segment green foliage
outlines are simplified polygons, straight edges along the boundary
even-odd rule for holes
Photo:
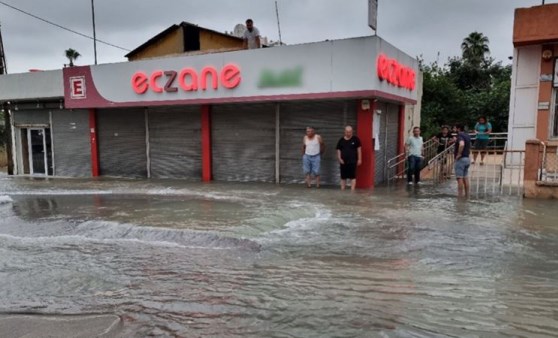
[[[424,76],[422,106],[422,118],[423,132],[427,138],[437,133],[442,125],[452,125],[456,123],[462,123],[469,127],[473,128],[479,116],[486,116],[493,126],[493,132],[507,132],[511,78],[511,66],[505,66],[491,58],[487,58],[488,47],[486,44],[486,52],[482,53],[480,60],[478,55],[471,60],[472,52],[464,53],[463,57],[456,57],[448,59],[447,63],[441,66],[437,63],[425,64],[423,60],[418,60]],[[468,40],[471,36],[464,40],[463,46],[477,50],[485,50],[485,48],[473,48]],[[478,33],[483,39],[482,33]]]

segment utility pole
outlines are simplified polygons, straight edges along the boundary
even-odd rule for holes
[[[12,141],[11,131],[11,121],[9,107],[8,103],[4,102],[1,107],[4,117],[5,140],[1,141],[0,139],[0,143],[4,143],[6,152],[8,166],[7,171],[9,175],[13,175]],[[0,76],[7,74],[7,66],[3,43],[1,28],[0,24]]]
[[[277,18],[278,29],[279,39],[279,44],[281,47],[282,43],[282,38],[281,33],[280,20],[278,7],[278,3],[279,2],[275,1],[276,14]]]
[[[97,64],[97,46],[96,31],[95,12],[94,4],[94,0],[91,0],[92,18],[93,31],[94,51],[94,62],[96,66]]]

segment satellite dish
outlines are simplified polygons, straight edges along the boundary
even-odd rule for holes
[[[246,30],[246,29],[245,25],[241,24],[237,24],[234,28],[234,30],[233,35],[237,37],[243,37]]]

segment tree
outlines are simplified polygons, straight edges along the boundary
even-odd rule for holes
[[[74,61],[76,61],[81,55],[80,53],[75,50],[71,48],[67,49],[65,52],[66,59],[67,57],[69,61],[69,66],[72,67],[74,66]]]
[[[472,128],[479,116],[487,116],[491,123],[495,132],[506,132],[508,122],[511,78],[511,66],[505,66],[486,55],[488,51],[488,39],[481,33],[473,32],[465,39],[461,48],[466,47],[468,52],[461,57],[453,57],[448,59],[447,63],[441,66],[436,62],[427,65],[423,60],[419,59],[420,68],[423,73],[422,124],[424,133],[427,137],[439,132],[440,126],[446,124],[450,125],[459,122]],[[484,50],[475,61],[471,61],[471,56],[474,49]],[[475,41],[483,41],[486,46],[479,49]]]
[[[486,59],[486,56],[490,53],[489,44],[489,39],[483,33],[475,32],[471,32],[463,41],[461,45],[462,53],[462,57],[465,62],[472,66],[476,68],[480,67]]]

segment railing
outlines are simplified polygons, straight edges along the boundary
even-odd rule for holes
[[[557,148],[549,148],[544,142],[542,142],[543,148],[543,152],[541,166],[539,170],[539,180],[543,182],[552,183],[558,183],[558,152]],[[549,149],[551,149],[554,151],[549,151]]]
[[[391,159],[389,159],[386,165],[386,180],[389,186],[396,180],[404,178],[407,170],[407,161],[405,153],[402,153]]]
[[[423,143],[424,155],[423,167],[428,165],[432,171],[432,178],[435,184],[439,183],[443,181],[452,174],[454,160],[453,155],[454,147],[451,146],[441,153],[437,153],[439,143],[437,143],[433,138]],[[389,186],[396,180],[405,178],[407,167],[407,159],[405,153],[401,153],[393,158],[388,160],[386,164],[385,178]],[[507,137],[509,133],[491,133],[488,147],[485,152],[495,155],[506,155]],[[471,138],[474,142],[476,138],[476,134],[470,133]],[[473,149],[473,154],[476,152]]]
[[[454,158],[455,145],[451,145],[446,149],[442,152],[433,157],[428,163],[428,167],[431,172],[431,176],[432,180],[435,185],[440,183],[450,178],[451,178],[453,172]]]

